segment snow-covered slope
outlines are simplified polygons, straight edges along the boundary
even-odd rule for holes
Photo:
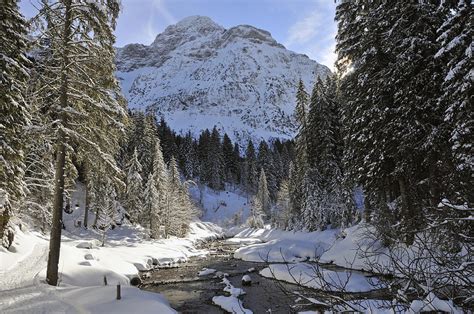
[[[274,40],[269,32],[247,25],[242,25],[226,29],[217,24],[207,17],[199,16],[192,16],[166,28],[150,46],[131,44],[117,50],[117,74],[130,108],[156,111],[158,116],[164,116],[174,130],[185,132],[189,130],[195,134],[206,128],[211,128],[215,125],[234,139],[240,141],[250,138],[292,138],[295,132],[294,111],[297,82],[301,77],[309,89],[317,76],[325,77],[330,72],[328,68],[310,59],[305,55],[286,50],[284,46]]]

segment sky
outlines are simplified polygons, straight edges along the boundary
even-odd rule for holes
[[[223,27],[228,28],[238,25],[247,24],[269,31],[276,40],[290,50],[308,55],[312,59],[327,66],[332,69],[335,58],[334,49],[335,45],[336,25],[334,21],[335,4],[333,0],[121,0],[123,8],[116,29],[117,46],[121,47],[127,44],[134,43],[151,44],[157,35],[168,26],[175,23],[188,16],[195,15],[208,16]],[[34,15],[36,11],[34,7],[40,0],[21,0],[20,7],[26,18]]]

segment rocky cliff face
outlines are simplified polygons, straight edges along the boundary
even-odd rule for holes
[[[330,73],[329,69],[304,55],[291,52],[272,38],[269,32],[247,25],[242,25],[226,29],[206,17],[192,16],[168,27],[160,34],[150,46],[133,44],[117,49],[117,74],[131,109],[153,110],[159,116],[163,116],[173,129],[179,132],[191,131],[195,134],[206,128],[217,127],[242,144],[248,139],[292,138],[295,133],[294,111],[297,82],[301,77],[309,89],[317,76],[324,77]]]

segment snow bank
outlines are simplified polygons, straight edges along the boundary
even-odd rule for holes
[[[298,263],[294,264],[273,264],[259,272],[261,276],[271,278],[297,284],[311,288],[329,291],[365,292],[374,289],[373,283],[376,284],[376,279],[369,279],[363,275],[351,272],[341,271],[335,271],[327,270],[317,266],[316,264]]]
[[[265,261],[272,262],[292,262],[309,260],[313,260],[329,250],[332,244],[336,241],[336,237],[339,231],[335,229],[318,232],[304,233],[306,232],[291,232],[273,229],[240,229],[233,228],[227,235],[235,233],[235,237],[232,241],[244,243],[249,241],[249,238],[261,241],[265,241],[265,243],[250,245],[239,249],[234,253],[234,257],[248,261],[261,262]]]
[[[222,229],[214,224],[197,221],[193,222],[188,237],[155,240],[144,238],[141,228],[128,225],[124,225],[108,232],[108,239],[104,247],[100,246],[99,235],[96,231],[73,227],[70,221],[66,221],[66,229],[63,233],[59,266],[59,287],[51,287],[45,284],[47,258],[49,242],[47,237],[35,232],[23,231],[17,228],[14,242],[10,250],[0,250],[0,312],[17,311],[49,312],[53,309],[62,312],[96,312],[133,313],[139,309],[140,313],[175,313],[161,295],[142,291],[129,285],[132,278],[137,277],[140,270],[146,270],[158,265],[167,265],[184,262],[193,256],[203,256],[207,254],[206,250],[195,249],[197,242],[214,239],[222,236]],[[122,285],[122,300],[115,300],[115,287],[118,283]],[[104,281],[109,285],[104,287]]]
[[[70,300],[71,303],[76,305],[76,309],[80,309],[91,313],[160,313],[166,314],[171,313],[178,313],[171,308],[167,300],[159,294],[143,291],[135,287],[125,286],[121,288],[122,300],[115,300],[116,290],[116,286],[98,286],[100,287],[68,288],[58,290],[60,297],[66,300]]]
[[[226,231],[226,236],[235,236],[232,241],[244,244],[256,240],[264,243],[251,244],[236,250],[233,257],[248,261],[261,262],[287,262],[310,261],[318,261],[323,263],[334,264],[342,267],[359,270],[372,271],[370,267],[366,256],[362,256],[362,252],[374,245],[374,242],[365,234],[372,232],[371,227],[363,223],[343,230],[337,229],[330,229],[322,231],[308,232],[301,232],[285,231],[269,228],[263,229],[241,228],[232,228]],[[380,255],[372,255],[370,262],[376,262],[382,265],[389,265],[386,256]]]

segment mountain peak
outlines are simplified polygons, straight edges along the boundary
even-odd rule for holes
[[[176,27],[182,29],[192,29],[199,30],[204,28],[205,29],[223,29],[223,27],[214,22],[212,19],[206,16],[195,15],[193,16],[189,16],[183,19],[174,25]]]
[[[216,23],[211,19],[209,17],[196,15],[187,17],[175,24],[168,26],[162,33],[158,34],[153,43],[152,46],[156,46],[164,43],[168,45],[174,46],[197,38],[206,37],[212,34],[218,34],[224,32],[224,28]]]

